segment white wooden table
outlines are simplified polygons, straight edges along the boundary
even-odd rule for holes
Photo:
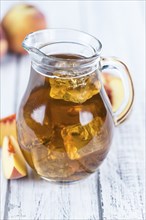
[[[124,124],[117,128],[112,146],[110,152],[104,162],[96,173],[83,181],[68,185],[63,185],[53,184],[40,179],[30,170],[29,177],[18,180],[6,181],[1,171],[1,180],[1,219],[4,220],[100,220],[146,220],[144,207],[145,189],[145,168],[144,163],[145,151],[144,147],[145,141],[145,108],[144,104],[145,94],[145,33],[144,13],[145,1],[96,1],[28,1],[37,5],[45,14],[47,18],[49,27],[64,27],[73,28],[85,31],[98,37],[103,42],[103,55],[117,56],[127,63],[131,72],[135,86],[135,104],[130,118]],[[14,55],[8,55],[1,63],[1,117],[14,113],[18,107],[21,99],[26,87],[29,77],[30,61],[28,56],[19,57]],[[1,1],[1,17],[7,10],[15,1]]]

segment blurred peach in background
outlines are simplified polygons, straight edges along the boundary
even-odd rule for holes
[[[28,4],[23,4],[16,4],[12,7],[10,9],[5,15],[3,18],[1,25],[0,36],[0,53],[1,57],[5,55],[8,49],[13,52],[15,53],[24,54],[26,53],[21,44],[27,34],[38,30],[45,29],[47,26],[46,20],[44,14],[35,6]]]

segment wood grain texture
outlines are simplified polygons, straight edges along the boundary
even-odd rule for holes
[[[90,177],[87,180],[72,184],[68,185],[64,184],[61,185],[47,182],[38,178],[34,173],[30,173],[29,178],[22,179],[10,182],[9,192],[8,209],[7,215],[4,218],[13,220],[20,219],[36,219],[34,220],[40,219],[49,220],[54,219],[52,220],[84,219],[82,220],[91,219],[99,219],[98,213],[98,209],[97,204],[98,204],[97,197],[97,176],[96,174]]]
[[[145,167],[144,163],[145,151],[144,147],[145,143],[145,115],[144,96],[145,92],[144,75],[145,69],[144,65],[145,61],[144,42],[145,31],[144,16],[143,8],[144,4],[143,1],[83,1],[29,1],[29,3],[36,4],[45,14],[47,18],[49,27],[65,27],[79,29],[94,35],[102,41],[103,45],[103,55],[121,57],[129,66],[134,80],[136,93],[133,111],[129,120],[122,125],[116,130],[114,140],[109,154],[97,173],[85,180],[72,184],[61,185],[47,182],[39,179],[35,173],[29,170],[29,176],[20,180],[6,181],[1,173],[1,219],[6,220],[103,220],[145,220]],[[14,112],[19,105],[27,84],[29,78],[30,60],[29,56],[21,57],[16,57],[8,56],[6,61],[2,63],[1,94],[1,104],[2,108],[1,115],[5,116]],[[2,2],[3,13],[13,2],[8,3]]]
[[[1,185],[0,190],[0,219],[5,219],[5,217],[4,217],[7,212],[7,208],[6,210],[7,206],[8,192],[8,188],[9,182],[4,178],[3,174],[1,160],[0,162],[0,187]],[[0,158],[1,156],[1,150],[0,152]]]
[[[98,188],[97,183],[97,173],[85,181],[80,182],[75,184],[65,185],[60,185],[46,182],[46,181],[38,179],[38,178],[35,174],[30,172],[29,177],[24,179],[14,181],[10,181],[8,189],[8,195],[7,205],[5,207],[6,212],[4,218],[12,220],[21,219],[36,219],[51,220],[86,219],[99,219],[98,202],[97,192]],[[71,5],[65,1],[61,3],[57,2],[63,10],[60,10],[53,2],[49,2],[48,5],[49,17],[47,17],[50,22],[50,27],[57,27],[58,23],[61,26],[70,27],[79,29],[80,26],[79,19],[78,3],[71,2]],[[18,58],[19,62],[17,68],[17,80],[18,84],[17,91],[18,96],[17,96],[15,101],[18,108],[23,94],[26,88],[29,76],[30,70],[30,59],[27,57]],[[74,11],[76,11],[76,18],[67,21],[67,17],[74,17]],[[62,19],[60,21],[54,18],[56,15],[57,12],[57,18],[61,17]],[[66,11],[65,15],[62,15],[63,11]]]
[[[144,177],[144,172],[145,168],[144,163],[144,149],[138,147],[144,145],[141,140],[139,136],[130,128],[127,121],[127,125],[121,126],[117,132],[116,137],[114,140],[113,146],[109,155],[107,159],[103,165],[100,169],[99,177],[100,181],[100,192],[102,204],[102,214],[103,218],[112,219],[125,219],[132,220],[130,219],[138,220],[145,219],[143,207],[144,207],[144,190],[145,190],[144,186],[145,182]],[[132,139],[133,135],[138,136],[136,141]],[[127,134],[122,131],[126,131],[127,129]],[[128,133],[130,129],[131,133]],[[142,135],[141,138],[145,138]]]
[[[109,4],[96,2],[88,7],[88,14],[92,13],[92,19],[90,23],[96,19],[97,8],[99,8],[99,13],[98,15],[101,19],[100,10],[102,13],[105,7],[104,14],[109,24],[113,26],[107,27],[107,31],[103,26],[100,33],[105,34],[105,45],[107,40],[107,34],[113,45],[106,46],[107,50],[110,50],[119,56],[121,53],[121,57],[126,58],[131,70],[135,86],[135,104],[130,119],[117,129],[111,150],[106,160],[99,170],[99,191],[101,202],[101,215],[102,219],[115,219],[138,220],[145,219],[145,209],[144,211],[145,203],[145,167],[144,163],[145,159],[145,144],[144,140],[145,136],[145,117],[144,94],[145,86],[143,82],[144,77],[144,51],[143,47],[144,43],[144,23],[138,6],[139,6],[138,2],[131,2],[125,3],[121,2],[107,3]],[[142,55],[139,60],[141,66],[137,65],[137,53]],[[94,35],[98,35],[98,30],[92,30]],[[115,29],[117,35],[113,35]],[[130,16],[128,19],[129,12],[130,8]],[[140,73],[138,78],[137,72]],[[135,33],[135,37],[133,37],[133,33]],[[137,46],[136,42],[140,42]],[[135,14],[137,15],[135,19]]]
[[[16,85],[17,79],[16,80],[17,72],[17,57],[9,55],[7,55],[3,60],[2,67],[0,73],[0,119],[1,117],[5,117],[8,115],[12,114],[16,112],[16,107],[15,103],[16,97],[16,91],[17,83]],[[2,173],[2,168],[1,159],[0,161],[0,181],[1,185],[0,190],[0,205],[1,203],[0,215],[1,219],[4,219],[4,216],[7,211],[7,207],[8,191],[9,181],[6,181]],[[0,155],[1,157],[1,153],[0,151]]]

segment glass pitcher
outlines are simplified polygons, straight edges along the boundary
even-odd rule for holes
[[[29,165],[44,179],[58,181],[75,181],[83,178],[95,172],[108,153],[113,137],[114,127],[120,124],[127,116],[133,103],[134,94],[132,81],[128,70],[124,63],[114,58],[102,58],[100,55],[102,46],[99,40],[92,36],[86,33],[69,29],[46,29],[29,34],[25,39],[22,46],[27,50],[32,58],[30,79],[19,109],[17,116],[17,120],[18,140],[25,158]],[[124,99],[121,105],[117,111],[113,112],[101,79],[101,75],[104,70],[113,71],[121,77],[124,87]]]

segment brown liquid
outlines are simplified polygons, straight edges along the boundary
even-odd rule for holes
[[[49,179],[63,181],[72,181],[80,179],[95,171],[107,154],[112,138],[112,125],[111,118],[105,107],[100,94],[101,85],[97,77],[96,72],[85,77],[64,79],[61,77],[57,79],[42,76],[33,69],[31,75],[34,75],[34,79],[37,79],[43,82],[35,86],[36,80],[32,81],[27,90],[28,90],[22,102],[17,120],[19,144],[21,145],[23,154],[30,166],[36,170],[39,175]],[[73,55],[57,55],[57,57],[76,59],[81,57]],[[30,89],[32,84],[32,92]],[[58,73],[60,77],[61,72]]]

